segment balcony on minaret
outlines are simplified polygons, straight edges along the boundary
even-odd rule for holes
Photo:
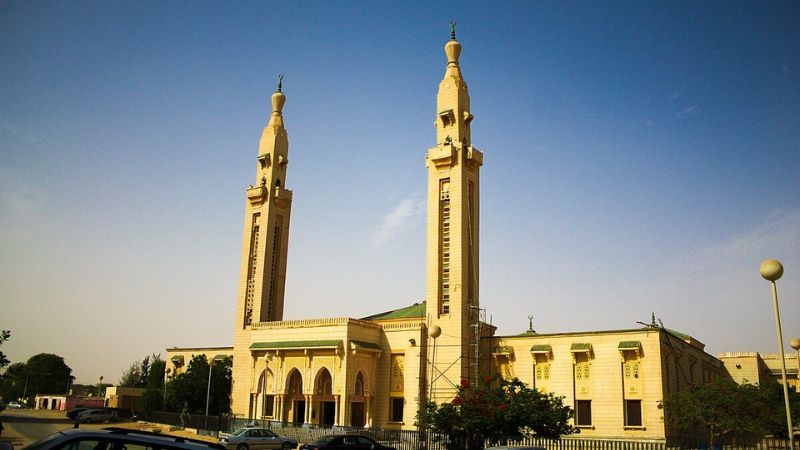
[[[445,167],[454,165],[455,159],[457,152],[456,147],[451,143],[445,143],[430,149],[427,156],[428,161],[432,162],[437,167]]]
[[[267,189],[265,185],[255,186],[250,186],[247,190],[247,197],[252,205],[257,205],[263,203],[266,197]]]
[[[276,186],[273,191],[273,196],[278,207],[285,207],[291,204],[292,198],[292,191]]]
[[[466,153],[465,158],[467,162],[467,166],[471,168],[477,168],[483,165],[483,153],[477,149],[469,145],[466,149]]]

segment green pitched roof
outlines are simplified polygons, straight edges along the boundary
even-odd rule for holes
[[[249,349],[294,349],[317,348],[336,348],[343,342],[340,340],[305,340],[303,341],[290,341],[268,342],[255,342],[250,345]]]
[[[421,302],[402,308],[385,312],[362,318],[361,320],[384,320],[393,319],[416,318],[421,318],[425,317],[426,309],[426,302]]]

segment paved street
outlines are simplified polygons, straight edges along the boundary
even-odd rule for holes
[[[0,442],[4,442],[6,446],[0,445],[0,450],[5,450],[10,442],[14,449],[19,449],[40,438],[73,426],[73,422],[66,418],[65,411],[31,410],[6,410],[0,414],[5,430],[0,438]],[[109,424],[81,424],[81,428],[103,428]]]
[[[0,413],[0,418],[5,428],[2,438],[4,440],[10,441],[15,448],[19,448],[42,437],[46,436],[62,429],[71,427],[72,423],[65,417],[65,412],[61,411],[19,410],[6,410]]]

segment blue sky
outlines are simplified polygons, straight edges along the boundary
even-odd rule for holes
[[[473,144],[485,153],[481,184],[481,303],[502,335],[525,331],[530,313],[539,332],[632,328],[655,312],[665,325],[696,336],[710,351],[777,351],[769,287],[757,272],[763,258],[780,258],[787,270],[779,285],[786,341],[800,333],[800,18],[796,2],[506,2],[411,3],[321,2],[77,2],[3,1],[0,8],[0,324],[14,333],[3,349],[16,362],[43,351],[63,355],[80,381],[116,380],[130,362],[172,346],[232,345],[245,187],[255,182],[257,147],[278,73],[284,73],[285,118],[290,140],[288,187],[294,191],[285,318],[365,316],[424,299],[425,151],[434,144],[435,94],[444,70],[448,22],[455,18],[463,51],[460,63],[472,97]]]

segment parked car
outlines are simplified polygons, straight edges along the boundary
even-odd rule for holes
[[[73,420],[76,420],[79,414],[83,412],[88,410],[89,408],[82,407],[78,407],[70,410],[66,412],[66,417],[67,417]]]
[[[88,423],[97,423],[102,422],[102,423],[114,421],[116,419],[116,415],[114,412],[102,409],[89,409],[79,413],[77,417],[79,422]]]
[[[307,444],[302,447],[302,450],[309,450],[328,449],[332,450],[359,449],[384,450],[397,450],[392,447],[385,446],[368,437],[354,434],[347,434],[345,435],[328,435],[322,437],[312,444]]]
[[[221,446],[215,443],[164,434],[147,432],[138,430],[109,427],[105,429],[96,430],[80,429],[66,429],[39,440],[23,448],[23,450],[49,450],[59,448],[83,449],[88,448],[125,449],[144,448],[164,450],[226,450]]]
[[[270,429],[262,428],[247,427],[235,431],[229,434],[223,434],[220,438],[219,443],[230,450],[248,450],[279,449],[284,450],[295,449],[298,444],[297,440],[291,438],[279,436]]]
[[[26,406],[22,403],[18,401],[11,401],[7,404],[7,408],[10,409],[24,409],[25,407]]]

